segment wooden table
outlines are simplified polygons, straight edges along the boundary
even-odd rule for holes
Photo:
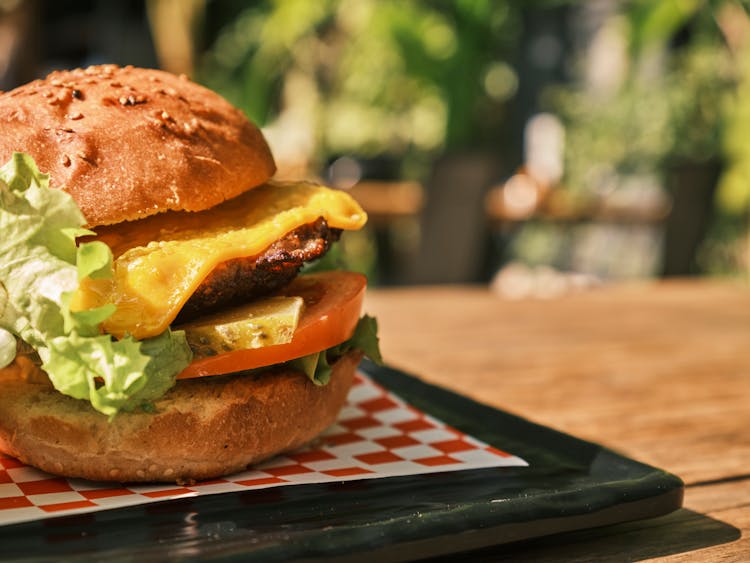
[[[567,295],[552,300],[530,299],[511,302],[483,288],[446,286],[370,290],[365,307],[379,318],[382,350],[388,363],[427,380],[496,407],[605,446],[681,476],[686,485],[684,509],[663,517],[532,541],[482,553],[490,560],[533,561],[541,559],[569,560],[750,561],[750,288],[726,282],[670,281],[607,286]]]

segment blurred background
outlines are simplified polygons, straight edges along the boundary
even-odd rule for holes
[[[374,284],[486,283],[508,297],[547,296],[611,281],[697,275],[730,277],[747,284],[750,277],[750,19],[747,3],[739,0],[639,0],[635,1],[493,0],[254,0],[0,0],[0,89],[7,90],[57,69],[104,63],[156,67],[187,75],[224,95],[263,128],[275,154],[281,178],[316,178],[352,192],[372,217],[364,232],[348,234],[331,259],[367,273]]]

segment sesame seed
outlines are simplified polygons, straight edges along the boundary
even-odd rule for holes
[[[78,120],[83,118],[84,117],[82,113],[78,112],[74,112],[76,113],[66,115],[67,118],[73,120]]]
[[[63,167],[69,167],[71,164],[71,160],[69,156],[67,155],[63,155],[62,160],[61,159]]]
[[[142,104],[147,101],[146,97],[142,95],[131,95],[125,96],[121,96],[119,99],[120,104],[127,106]]]

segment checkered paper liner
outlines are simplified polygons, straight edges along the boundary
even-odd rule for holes
[[[338,420],[314,444],[296,452],[277,457],[243,472],[219,479],[182,486],[171,484],[139,485],[130,486],[56,477],[0,454],[0,525],[151,503],[160,501],[289,485],[335,482],[482,468],[527,465],[522,459],[488,445],[449,426],[409,405],[359,372]]]

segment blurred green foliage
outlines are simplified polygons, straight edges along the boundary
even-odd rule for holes
[[[224,95],[261,125],[273,125],[290,105],[303,104],[314,133],[312,162],[321,166],[335,155],[390,156],[402,163],[404,176],[423,177],[430,163],[440,152],[481,148],[499,155],[519,154],[520,138],[510,125],[519,106],[519,89],[536,78],[521,74],[527,19],[536,10],[567,4],[581,10],[582,4],[563,0],[509,1],[477,0],[259,0],[250,4],[225,0],[216,4],[235,5],[216,32],[199,68],[197,78]],[[575,197],[600,196],[623,184],[625,176],[664,179],[672,167],[685,163],[722,163],[711,230],[698,258],[705,272],[734,272],[750,268],[745,252],[750,196],[750,27],[745,0],[633,0],[610,3],[603,30],[624,40],[622,79],[603,88],[587,83],[582,62],[567,59],[568,83],[548,89],[541,104],[561,117],[566,127],[565,186]],[[571,18],[578,34],[586,24]],[[523,102],[528,110],[536,104]]]
[[[746,213],[750,208],[750,49],[750,41],[737,56],[737,86],[725,104],[726,124],[721,147],[727,163],[727,167],[719,185],[718,201],[720,209],[728,213],[736,215]]]
[[[317,148],[321,162],[331,155],[345,153],[369,156],[395,153],[400,159],[411,154],[426,154],[446,148],[497,145],[507,110],[505,104],[515,93],[518,79],[507,58],[515,47],[520,30],[519,3],[484,0],[431,1],[387,0],[264,0],[245,8],[218,35],[199,70],[199,79],[225,96],[263,126],[278,117],[285,81],[293,74],[304,76],[309,90],[299,94],[320,102],[316,106]]]
[[[732,56],[723,45],[711,13],[700,10],[701,2],[678,2],[668,1],[633,2],[632,10],[606,24],[620,29],[627,43],[627,67],[621,82],[611,89],[603,92],[580,82],[547,90],[546,103],[563,118],[566,128],[566,181],[572,189],[592,190],[601,179],[597,173],[633,174],[663,169],[666,164],[681,160],[699,161],[720,158],[729,98],[737,84],[737,75]],[[669,45],[675,34],[691,18],[695,18],[693,36],[688,44],[675,48]]]
[[[711,227],[697,258],[702,270],[708,273],[746,273],[749,266],[745,248],[750,207],[750,39],[750,27],[746,7],[733,0],[638,0],[627,3],[604,24],[626,42],[622,80],[608,88],[593,88],[579,77],[573,84],[550,89],[545,97],[549,108],[561,116],[566,126],[566,188],[580,196],[615,189],[625,176],[653,174],[664,182],[672,168],[687,164],[720,163],[722,170],[716,194]]]

